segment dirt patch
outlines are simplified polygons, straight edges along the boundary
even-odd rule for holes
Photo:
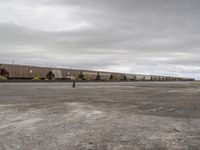
[[[148,82],[100,83],[77,83],[76,88],[72,89],[71,83],[0,83],[0,150],[15,149],[19,150],[36,149],[58,149],[81,150],[85,149],[92,150],[140,150],[144,149],[153,150],[157,149],[176,150],[197,150],[200,146],[200,91],[200,83],[190,82]]]

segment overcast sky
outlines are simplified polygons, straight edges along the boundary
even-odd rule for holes
[[[200,0],[0,0],[0,63],[12,63],[13,59],[16,64],[25,64],[47,66],[98,70],[148,74],[167,75],[193,77],[200,79]]]

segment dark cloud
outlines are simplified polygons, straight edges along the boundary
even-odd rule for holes
[[[155,74],[194,77],[199,78],[200,74],[199,58],[200,54],[200,32],[199,28],[200,24],[199,10],[200,0],[139,0],[50,0],[42,0],[38,1],[28,0],[12,0],[0,2],[0,58],[1,62],[10,62],[14,59],[18,63],[48,66],[70,67],[88,69],[95,69],[136,73]]]

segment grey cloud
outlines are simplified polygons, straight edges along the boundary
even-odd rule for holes
[[[11,7],[11,11],[1,9],[0,22],[0,60],[4,62],[9,62],[14,59],[21,63],[27,63],[51,66],[49,65],[64,67],[72,66],[76,68],[97,69],[135,73],[160,74],[184,76],[190,76],[199,78],[200,74],[199,64],[200,48],[200,32],[199,28],[200,24],[199,10],[200,0],[141,0],[83,0],[46,0],[36,1],[30,0],[26,1],[11,0],[13,1],[0,2],[0,6]],[[69,29],[66,26],[78,25],[84,23],[80,27]],[[24,10],[31,11],[23,16]],[[50,28],[45,29],[46,24]],[[52,27],[48,22],[53,23]]]

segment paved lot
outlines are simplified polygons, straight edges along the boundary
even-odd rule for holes
[[[0,150],[8,150],[12,149],[27,150],[37,149],[40,150],[86,150],[138,150],[142,149],[153,150],[195,150],[200,149],[200,83],[196,82],[171,82],[167,83],[155,82],[137,82],[135,83],[78,83],[75,89],[71,89],[72,83],[0,83]]]

